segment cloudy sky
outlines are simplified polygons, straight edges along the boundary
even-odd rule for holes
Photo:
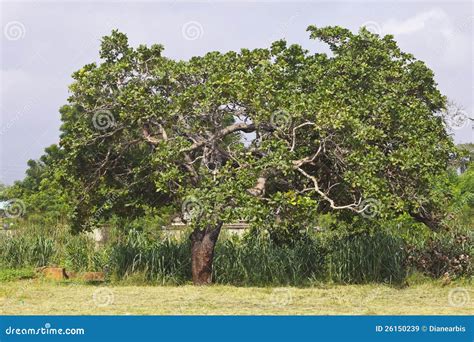
[[[433,68],[441,91],[462,107],[466,116],[473,116],[473,55],[472,51],[474,16],[471,2],[441,2],[415,1],[409,2],[365,1],[309,2],[251,1],[219,2],[214,1],[188,2],[175,0],[166,2],[96,1],[69,2],[65,1],[1,1],[1,18],[0,161],[0,182],[6,184],[23,178],[27,160],[39,158],[46,146],[58,142],[60,122],[58,108],[66,102],[72,72],[93,61],[97,61],[100,38],[116,28],[127,34],[132,45],[159,43],[164,44],[166,56],[178,59],[187,59],[194,55],[201,55],[211,50],[225,51],[246,48],[268,47],[272,41],[283,38],[293,43],[297,43],[314,52],[325,48],[310,40],[305,30],[310,23],[317,26],[338,25],[355,30],[364,25],[374,32],[394,35],[404,51],[410,52]],[[466,120],[452,130],[456,142],[474,142],[472,126]]]

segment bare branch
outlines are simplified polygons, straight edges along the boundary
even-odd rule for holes
[[[292,133],[292,142],[290,150],[290,152],[293,152],[295,148],[296,144],[296,130],[302,127],[309,125],[316,125],[312,122],[308,122],[310,121],[303,123],[293,128]]]
[[[334,200],[330,198],[327,194],[322,191],[319,186],[318,181],[314,176],[310,175],[302,169],[299,167],[295,169],[313,182],[314,187],[310,189],[315,191],[324,199],[330,204],[331,208],[336,210],[347,209],[351,210],[357,213],[360,213],[364,211],[368,208],[368,205],[364,206],[364,208],[360,208],[361,199],[359,199],[358,203],[354,203],[347,205],[340,206],[335,204]]]
[[[321,144],[315,154],[311,157],[306,157],[298,160],[292,161],[294,168],[298,168],[301,166],[305,164],[312,163],[316,158],[319,154],[323,148],[323,144]]]

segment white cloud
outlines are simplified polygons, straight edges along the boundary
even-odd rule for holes
[[[443,10],[438,8],[432,8],[432,9],[419,13],[411,17],[403,19],[398,19],[392,18],[380,25],[382,34],[392,34],[400,44],[408,47],[423,46],[425,50],[426,56],[421,55],[426,62],[433,61],[430,65],[439,64],[444,68],[451,68],[470,64],[472,39],[470,30],[467,30]],[[420,57],[420,53],[416,56]]]
[[[429,22],[438,21],[446,22],[448,18],[447,14],[441,9],[431,9],[433,10],[426,11],[404,20],[400,20],[392,19],[383,24],[382,29],[385,35],[386,34],[400,35],[405,34],[411,34],[419,31],[425,29]]]

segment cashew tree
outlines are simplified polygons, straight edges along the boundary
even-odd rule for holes
[[[406,214],[436,230],[443,215],[444,194],[434,191],[434,185],[442,181],[454,147],[439,114],[447,102],[437,88],[432,71],[410,54],[401,51],[391,36],[380,37],[363,28],[357,33],[338,27],[320,28],[309,26],[310,37],[329,44],[332,53],[311,53],[298,45],[289,45],[283,40],[273,43],[271,47],[237,52],[212,52],[182,62],[165,57],[161,45],[130,47],[126,35],[116,31],[102,40],[99,63],[88,64],[74,73],[68,103],[61,109],[62,121],[60,146],[63,151],[62,175],[74,189],[76,208],[72,218],[78,229],[87,229],[87,221],[108,197],[107,209],[118,215],[136,215],[141,206],[173,206],[182,219],[192,227],[192,277],[195,284],[211,284],[214,249],[223,224],[243,219],[255,224],[269,218],[278,221],[285,214],[297,225],[299,215],[339,211],[351,215],[390,217]],[[292,209],[282,212],[285,203]]]

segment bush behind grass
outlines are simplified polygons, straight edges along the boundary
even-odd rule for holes
[[[450,278],[467,277],[474,275],[474,266],[472,260],[474,253],[474,236],[467,231],[457,231],[455,232],[448,232],[441,234],[437,234],[415,245],[408,246],[409,257],[408,262],[410,267],[417,270],[426,275],[434,278],[438,278],[442,276],[449,276]]]

